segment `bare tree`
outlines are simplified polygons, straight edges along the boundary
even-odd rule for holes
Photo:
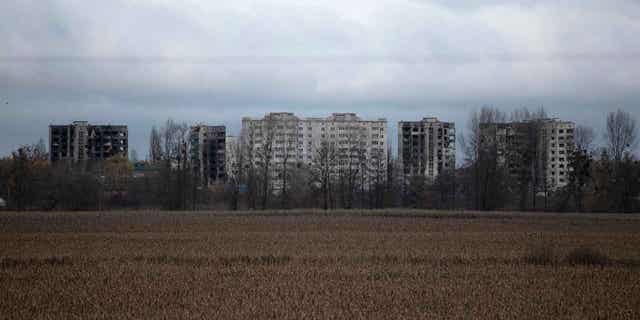
[[[340,192],[342,207],[348,209],[353,208],[354,196],[358,188],[357,184],[359,173],[366,174],[363,170],[363,165],[366,165],[366,147],[360,143],[367,140],[362,137],[366,138],[366,131],[361,127],[348,123],[338,127],[338,144],[337,154],[339,165],[338,165]]]
[[[484,107],[478,112],[472,112],[468,125],[468,133],[459,137],[460,144],[465,155],[465,166],[470,169],[465,171],[471,174],[470,181],[466,182],[472,187],[468,190],[472,199],[472,206],[476,209],[492,209],[501,205],[502,199],[505,195],[505,191],[501,189],[504,183],[502,166],[499,162],[497,151],[497,147],[499,142],[497,133],[498,129],[498,124],[505,122],[506,116],[503,112],[495,108],[488,107]]]
[[[610,112],[607,117],[606,124],[606,131],[605,136],[610,156],[612,156],[614,161],[618,162],[622,160],[626,152],[630,152],[635,148],[637,141],[637,130],[636,121],[629,113],[619,109],[615,112]]]
[[[372,207],[379,208],[383,208],[385,185],[386,185],[387,171],[387,159],[384,154],[384,149],[378,148],[374,148],[371,153],[371,166],[372,173],[370,176],[370,180],[372,180],[373,188],[370,190],[372,202]]]
[[[592,151],[593,147],[593,143],[595,138],[595,134],[593,128],[586,126],[582,125],[578,125],[575,130],[574,135],[574,145],[577,150],[583,150],[588,153]]]
[[[581,141],[582,147],[576,147],[569,155],[569,164],[572,169],[568,173],[568,182],[564,189],[564,197],[561,206],[565,207],[569,205],[570,199],[573,199],[574,209],[579,212],[583,211],[584,207],[584,194],[585,196],[587,186],[591,179],[592,163],[592,157],[587,150],[588,141]]]
[[[526,107],[521,107],[523,108],[516,109],[512,111],[510,119],[513,122],[522,122],[536,120],[547,119],[548,116],[546,111],[543,106],[532,112]]]
[[[156,163],[162,160],[162,156],[161,137],[155,125],[152,128],[150,135],[149,156],[149,161],[152,163]]]
[[[460,135],[458,140],[465,156],[465,161],[472,162],[478,159],[486,133],[483,133],[481,127],[484,125],[502,123],[506,121],[506,114],[498,109],[486,106],[481,108],[481,112],[474,111],[471,113],[467,127],[468,132],[466,136],[462,134]]]
[[[402,198],[404,191],[404,176],[402,167],[398,158],[392,156],[390,145],[387,145],[387,166],[386,189],[385,195],[386,199],[385,207],[394,207],[402,204]]]
[[[132,148],[130,151],[129,160],[133,162],[137,162],[139,159],[138,160],[138,155],[136,150]]]
[[[260,145],[263,141],[262,137],[263,133],[262,129],[261,122],[243,121],[243,125],[240,140],[240,147],[242,150],[243,159],[239,162],[242,168],[243,172],[240,176],[242,183],[246,186],[247,198],[247,206],[249,209],[253,209],[257,208],[258,196],[259,196],[258,169],[261,164],[260,159]]]
[[[150,155],[151,161],[157,165],[161,169],[158,184],[160,191],[157,197],[166,209],[187,209],[188,193],[191,191],[190,184],[194,182],[193,173],[190,168],[189,147],[189,141],[188,136],[189,128],[186,123],[178,123],[171,119],[168,119],[160,130],[157,130],[155,126],[152,128],[150,142]]]
[[[230,206],[232,210],[238,210],[240,199],[240,189],[245,177],[245,149],[243,145],[244,137],[240,136],[237,140],[226,139],[226,158],[225,162],[227,178],[227,182],[230,187],[229,197],[230,195]],[[244,192],[245,187],[242,187]]]
[[[46,145],[43,138],[40,138],[36,144],[32,146],[33,151],[36,158],[40,160],[45,160],[48,158],[47,149]]]
[[[314,146],[314,152],[313,161],[310,169],[311,173],[311,177],[310,182],[313,188],[319,189],[322,195],[322,206],[324,210],[328,210],[331,206],[332,202],[332,196],[333,182],[336,171],[336,163],[337,159],[335,145],[323,138],[318,144]]]
[[[587,189],[592,182],[593,160],[593,143],[595,136],[593,128],[582,125],[578,125],[574,131],[573,148],[568,157],[570,170],[568,173],[568,182],[560,194],[562,200],[559,205],[560,209],[566,209],[572,202],[574,210],[580,212],[584,210],[584,200]]]
[[[289,178],[291,174],[290,168],[293,162],[297,162],[298,133],[297,135],[297,121],[288,120],[284,122],[282,135],[276,139],[277,148],[281,148],[282,155],[281,166],[279,176],[282,183],[281,188],[281,208],[285,209],[288,205]]]
[[[267,117],[262,123],[255,138],[254,142],[257,146],[254,150],[257,160],[257,166],[259,170],[261,205],[261,209],[267,209],[273,189],[273,181],[272,177],[274,173],[273,163],[274,157],[274,146],[276,131],[276,120]]]
[[[526,201],[528,191],[530,192],[531,208],[536,210],[537,206],[536,200],[538,192],[544,192],[546,198],[548,186],[546,182],[545,169],[546,160],[548,155],[546,151],[549,140],[544,138],[545,121],[548,117],[543,107],[534,112],[528,113],[528,118],[523,119],[526,141],[521,141],[522,148],[516,152],[522,156],[519,160],[520,165],[524,168],[519,172],[519,181],[521,193],[521,210],[527,210]]]

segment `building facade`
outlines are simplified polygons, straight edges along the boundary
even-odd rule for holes
[[[327,117],[300,118],[291,113],[281,113],[269,113],[262,119],[243,118],[241,138],[244,144],[248,147],[251,160],[254,164],[261,165],[268,159],[274,171],[276,185],[284,163],[298,166],[302,165],[313,166],[317,161],[318,154],[322,149],[330,151],[332,160],[337,172],[348,170],[357,170],[361,173],[366,169],[370,175],[374,170],[386,170],[388,155],[387,119],[363,120],[354,113],[335,113]]]
[[[451,122],[442,122],[434,117],[423,118],[421,121],[400,121],[398,124],[398,159],[404,176],[422,176],[432,183],[443,170],[455,170],[456,137],[455,124]]]
[[[481,145],[485,148],[489,147],[494,148],[497,162],[505,168],[510,176],[517,182],[534,184],[536,191],[543,193],[567,186],[570,169],[569,158],[573,151],[575,124],[571,122],[554,119],[540,119],[528,121],[486,124],[481,125]]]
[[[190,128],[190,142],[192,166],[194,172],[199,179],[202,185],[210,185],[224,183],[226,179],[226,126],[217,126],[197,125]]]
[[[128,157],[128,128],[124,125],[92,125],[85,121],[76,121],[69,125],[50,125],[49,130],[49,160],[53,162],[61,160],[69,160],[75,162],[87,160],[97,160],[106,159],[118,155]]]

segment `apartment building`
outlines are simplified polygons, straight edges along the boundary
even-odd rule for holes
[[[267,156],[274,165],[275,177],[278,177],[278,171],[284,162],[299,165],[313,166],[321,148],[330,148],[337,170],[356,167],[367,168],[367,171],[382,170],[387,167],[388,145],[387,119],[363,120],[354,113],[334,113],[327,117],[318,117],[302,118],[295,116],[292,112],[268,113],[264,118],[256,119],[245,117],[242,121],[242,139],[249,145],[254,163],[259,164]]]
[[[398,124],[398,158],[402,171],[405,176],[425,176],[432,183],[443,170],[455,169],[456,137],[455,124],[451,122],[441,122],[435,117],[427,117],[419,121],[400,121]]]
[[[552,121],[546,121],[542,129],[543,152],[547,155],[544,160],[547,160],[545,164],[546,172],[546,180],[553,188],[557,188],[566,186],[568,182],[568,176],[571,169],[569,165],[569,158],[575,147],[575,123],[566,121]]]
[[[54,162],[61,160],[69,160],[75,162],[87,160],[96,160],[105,159],[117,155],[128,156],[128,129],[126,125],[92,125],[85,121],[75,121],[71,124],[67,125],[49,125],[49,161]]]
[[[192,163],[192,167],[197,177],[199,178],[202,185],[212,185],[225,182],[226,176],[226,126],[219,126],[197,125],[190,128],[190,149]]]
[[[569,173],[571,169],[569,165],[569,156],[573,152],[575,123],[553,119],[541,119],[528,121],[503,123],[485,124],[481,126],[482,146],[494,146],[498,163],[506,167],[510,175],[516,180],[525,177],[537,181],[537,187],[540,192],[556,190],[567,185]]]

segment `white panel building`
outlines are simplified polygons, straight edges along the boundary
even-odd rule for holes
[[[278,169],[284,162],[299,165],[313,166],[321,148],[326,148],[331,150],[337,170],[357,167],[361,170],[372,172],[376,170],[386,170],[388,158],[388,135],[387,120],[383,118],[374,120],[363,120],[354,113],[335,113],[327,117],[300,118],[289,112],[268,113],[264,118],[256,119],[247,117],[243,118],[241,138],[249,149],[254,164],[259,164],[267,157],[271,160],[277,177]]]

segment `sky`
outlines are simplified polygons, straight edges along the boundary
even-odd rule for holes
[[[607,113],[622,108],[640,121],[640,1],[564,1],[360,0],[164,1],[160,0],[58,1],[36,0],[2,0],[0,8],[0,157],[23,144],[34,143],[40,138],[48,139],[48,125],[69,123],[75,120],[129,125],[130,145],[142,159],[148,152],[148,133],[153,125],[161,126],[168,118],[193,124],[227,125],[228,134],[239,134],[242,116],[260,117],[269,112],[288,111],[301,116],[326,116],[333,112],[355,112],[364,118],[388,118],[390,132],[395,133],[398,120],[410,121],[433,116],[456,123],[459,134],[463,134],[470,112],[489,105],[507,111],[523,107],[534,109],[543,106],[551,116],[594,127],[601,138]],[[392,133],[391,142],[395,147],[397,136]]]

